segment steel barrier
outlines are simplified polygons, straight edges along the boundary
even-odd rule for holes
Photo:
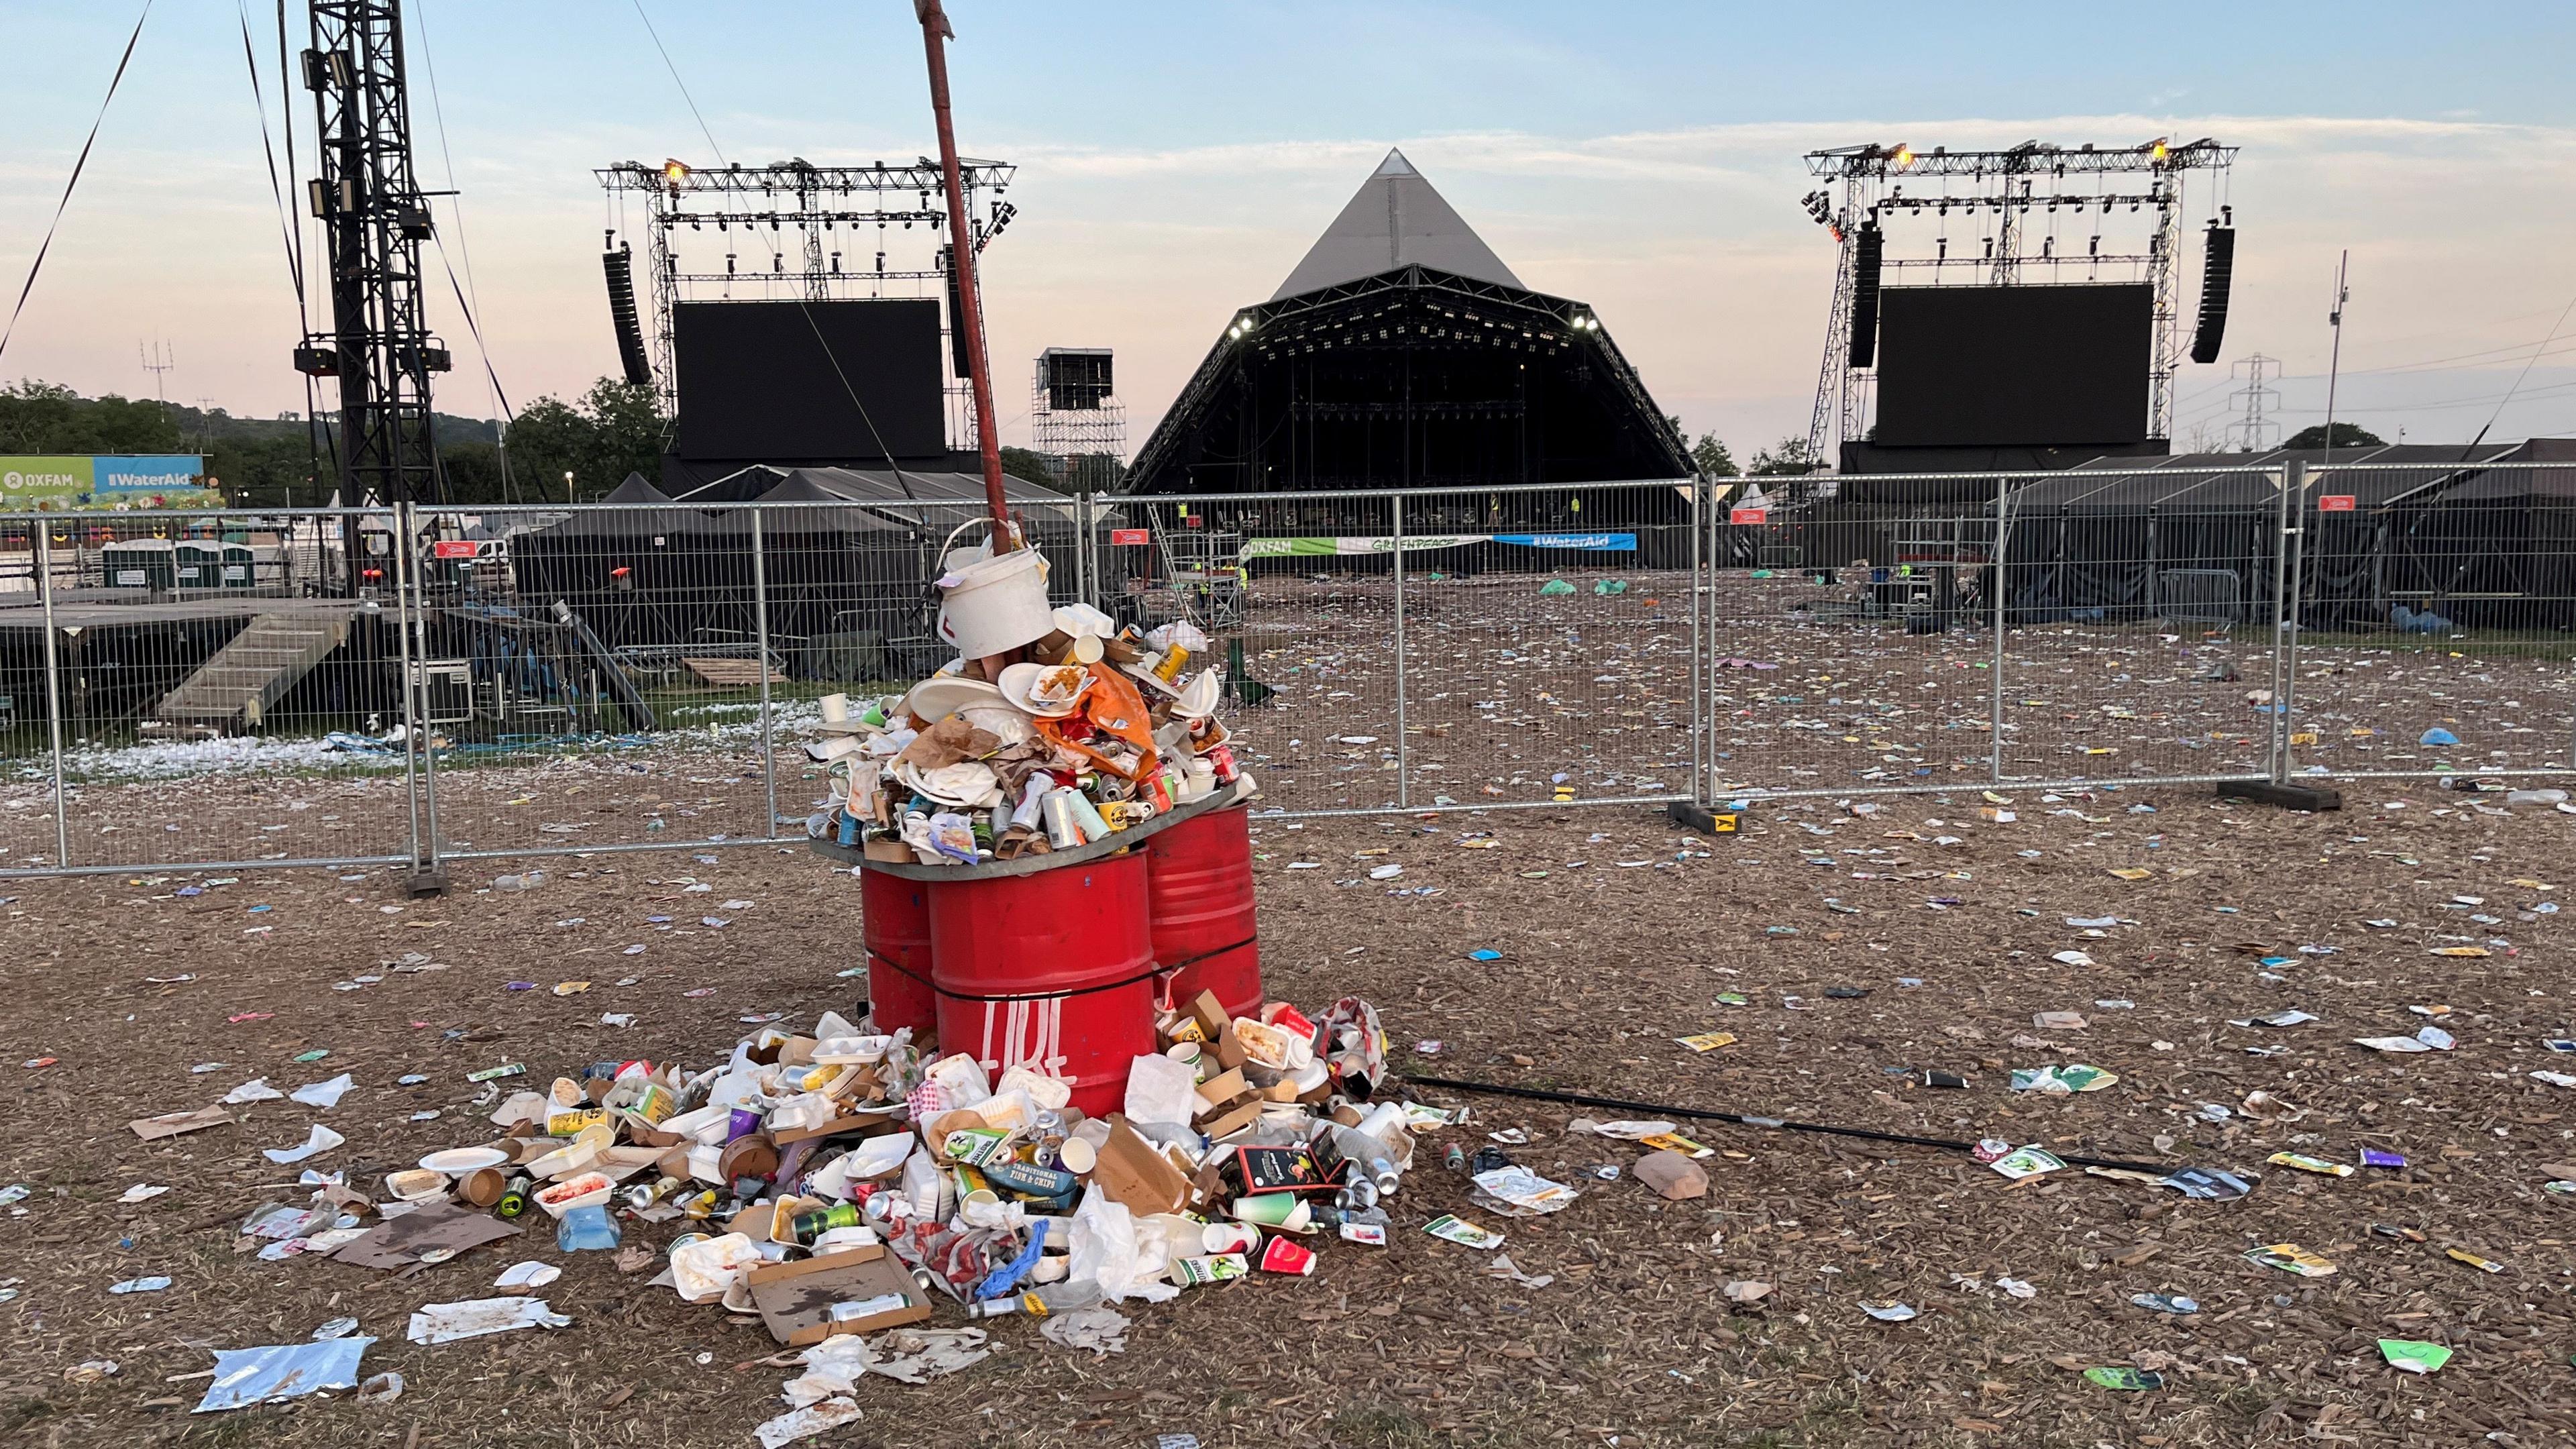
[[[1196,628],[1227,675],[1220,712],[1273,813],[1324,816],[2223,782],[2567,774],[2576,763],[2576,465],[2335,466],[1439,487],[1349,492],[1074,498],[1026,511],[1058,603],[1089,602],[1128,626]],[[0,876],[403,865],[796,842],[823,793],[818,700],[892,693],[943,662],[931,584],[950,541],[979,538],[976,508],[953,502],[826,500],[740,504],[0,515]]]

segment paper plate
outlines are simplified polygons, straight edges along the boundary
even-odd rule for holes
[[[937,677],[918,683],[905,697],[902,709],[925,727],[964,707],[980,704],[1001,704],[1007,702],[1003,692],[995,685],[981,681],[950,677]]]
[[[1042,718],[1065,718],[1074,714],[1094,681],[1088,671],[1074,666],[1050,666],[1031,663],[1008,666],[1002,673],[999,686],[1009,703],[1025,713]],[[1043,705],[1032,697],[1043,677],[1058,669],[1073,669],[1080,681],[1070,699],[1059,705]]]
[[[1203,718],[1213,713],[1220,700],[1224,672],[1222,667],[1213,667],[1203,671],[1181,689],[1173,706],[1172,715],[1186,719]]]
[[[419,1168],[458,1177],[489,1167],[499,1166],[512,1160],[508,1152],[494,1147],[465,1147],[433,1152],[419,1161]]]
[[[961,809],[983,808],[984,802],[998,790],[998,782],[990,768],[977,762],[961,762],[942,771],[924,772],[909,763],[898,765],[894,773],[900,783],[929,800]],[[952,788],[950,782],[932,778],[947,771],[960,771],[960,777]],[[976,786],[970,795],[966,788],[967,784]]]
[[[1025,743],[1034,736],[1034,727],[1030,715],[1022,709],[1007,702],[1003,704],[972,704],[957,712],[969,725],[993,735],[999,743],[999,748],[1006,750]]]

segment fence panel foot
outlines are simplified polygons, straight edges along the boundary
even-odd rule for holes
[[[1675,801],[1666,806],[1668,817],[1675,823],[1702,834],[1731,833],[1735,831],[1737,819],[1735,812],[1716,810],[1710,806],[1684,801]]]
[[[2222,798],[2241,798],[2290,810],[2316,812],[2339,811],[2343,805],[2339,790],[2303,785],[2255,781],[2221,783],[2215,789]]]

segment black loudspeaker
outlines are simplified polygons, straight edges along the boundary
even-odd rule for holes
[[[650,385],[654,380],[641,331],[634,293],[630,250],[622,246],[602,255],[611,312],[626,380],[633,385]]]
[[[941,247],[940,265],[945,274],[951,357],[953,378],[967,378],[972,374],[958,273],[954,265],[954,247]]]
[[[2200,365],[2219,360],[2231,289],[2234,236],[2233,227],[2212,225],[2206,232],[2203,283],[2190,360]]]
[[[1856,237],[1853,262],[1853,292],[1849,344],[1849,366],[1854,370],[1873,367],[1878,328],[1883,251],[1883,233],[1875,222],[1864,222]]]

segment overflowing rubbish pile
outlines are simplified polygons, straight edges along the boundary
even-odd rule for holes
[[[1387,1043],[1371,1005],[1344,998],[1315,1020],[1284,1001],[1232,1018],[1208,994],[1154,1023],[1165,1049],[1132,1062],[1122,1112],[1092,1118],[1070,1104],[1069,1083],[1017,1066],[993,1078],[970,1053],[926,1054],[905,1030],[878,1035],[827,1011],[809,1036],[766,1026],[713,1066],[604,1061],[540,1090],[503,1091],[515,1065],[482,1074],[495,1140],[436,1152],[386,1178],[382,1220],[366,1226],[364,1198],[320,1174],[311,1206],[267,1203],[243,1224],[272,1257],[321,1252],[358,1267],[410,1267],[516,1235],[522,1218],[551,1222],[562,1251],[614,1251],[630,1272],[661,1262],[658,1279],[685,1300],[759,1318],[780,1343],[806,1351],[774,1443],[837,1421],[856,1378],[869,1371],[915,1382],[985,1358],[982,1332],[969,1328],[913,1328],[950,1304],[971,1320],[1016,1313],[1047,1318],[1047,1337],[1104,1354],[1122,1348],[1126,1321],[1111,1304],[1167,1301],[1187,1288],[1265,1274],[1308,1276],[1326,1239],[1383,1246],[1390,1224],[1383,1205],[1414,1160],[1415,1136],[1464,1114],[1381,1098]],[[429,1305],[413,1317],[409,1338],[424,1344],[570,1322],[531,1294],[560,1270],[526,1261],[500,1276],[508,1296]],[[626,1243],[628,1232],[665,1224],[680,1230],[659,1251]],[[1445,1218],[1460,1242],[1481,1231]]]
[[[864,850],[870,860],[970,866],[1078,848],[1212,794],[1242,778],[1224,726],[1214,718],[1226,677],[1222,664],[1192,669],[1209,652],[1208,636],[1184,619],[1141,633],[1084,604],[1038,612],[1006,638],[1043,628],[1043,634],[985,655],[965,654],[903,694],[862,701],[836,694],[821,701],[823,739],[807,748],[832,779],[832,804],[809,819],[809,834]]]

